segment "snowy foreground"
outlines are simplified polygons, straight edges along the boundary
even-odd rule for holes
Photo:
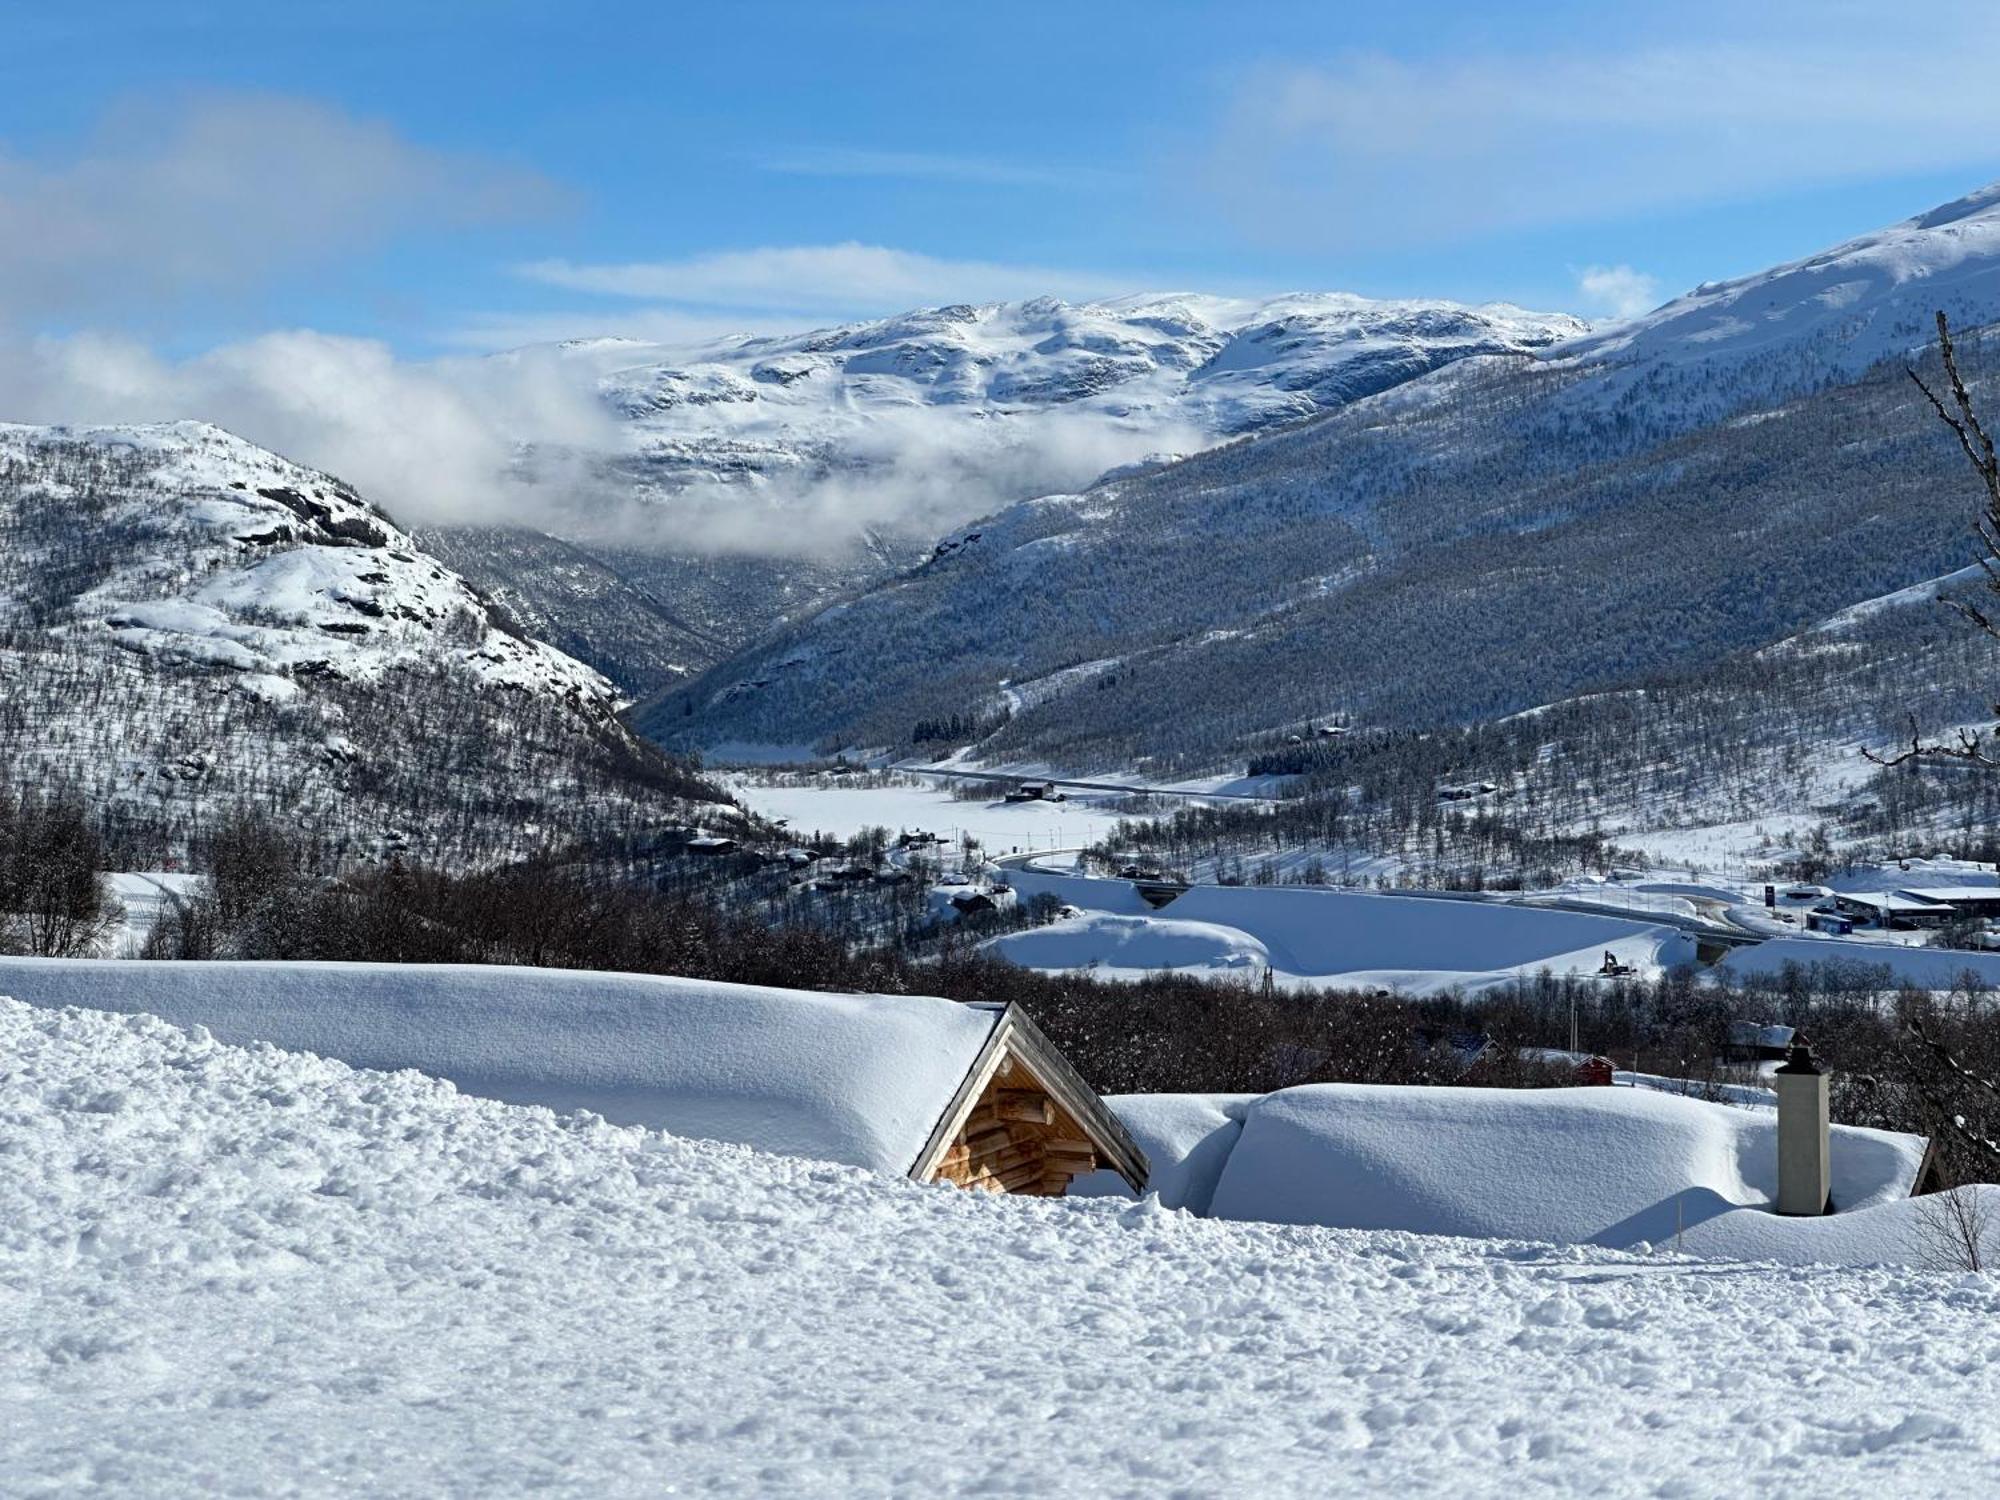
[[[1768,1268],[1403,1235],[1209,1222],[1149,1205],[989,1198],[469,1098],[417,1074],[378,1075],[271,1049],[234,1049],[157,1019],[0,1006],[0,1493],[590,1493],[876,1494],[1553,1493],[1644,1495],[1976,1493],[2000,1481],[1998,1283],[1877,1270]]]

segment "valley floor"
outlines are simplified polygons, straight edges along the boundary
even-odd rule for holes
[[[888,776],[737,773],[729,789],[761,815],[786,818],[799,838],[816,829],[844,838],[872,826],[940,833],[942,865],[958,869],[960,837],[971,836],[1021,897],[1052,895],[1067,909],[1059,922],[996,939],[993,948],[1022,967],[1130,978],[1153,972],[1230,973],[1293,987],[1380,986],[1411,994],[1505,986],[1539,973],[1594,975],[1608,953],[1644,978],[1696,956],[1685,925],[1781,943],[1762,967],[1775,972],[1783,961],[1881,965],[1935,987],[1949,988],[1963,971],[2000,981],[2000,957],[1964,950],[1904,954],[1887,949],[1928,949],[1934,931],[1861,925],[1841,936],[1809,930],[1811,911],[1834,895],[1944,887],[1994,887],[2000,879],[1992,865],[1941,857],[1859,865],[1799,890],[1775,863],[1787,850],[1771,841],[1783,819],[1659,835],[1626,851],[1658,862],[1651,868],[1577,876],[1552,887],[1450,900],[1438,891],[1407,901],[1363,892],[1409,879],[1406,863],[1394,855],[1300,845],[1239,860],[1227,887],[1222,859],[1190,863],[1191,892],[1156,911],[1123,879],[1085,878],[1079,852],[1112,836],[1129,801],[1121,795],[1073,789],[1062,802],[962,800],[920,770]],[[1218,795],[1215,787],[1188,783],[1152,794],[1161,801]],[[1275,885],[1240,884],[1247,864],[1268,868]],[[1309,864],[1323,883],[1302,887]],[[1766,884],[1773,886],[1774,906],[1763,906]],[[1219,795],[1248,796],[1247,783]]]
[[[476,1100],[415,1074],[377,1075],[270,1049],[234,1049],[152,1019],[0,1006],[0,1442],[0,1490],[10,1495],[288,1493],[1170,1494],[1753,1495],[1800,1487],[1821,1496],[1972,1494],[2000,1484],[1998,1283],[1873,1269],[1782,1268],[1501,1243],[1205,1221],[1148,1204],[994,1199]]]

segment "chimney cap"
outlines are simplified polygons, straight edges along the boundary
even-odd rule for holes
[[[1809,1042],[1803,1034],[1795,1034],[1781,1066],[1775,1070],[1777,1074],[1806,1075],[1817,1075],[1822,1072],[1814,1056]]]

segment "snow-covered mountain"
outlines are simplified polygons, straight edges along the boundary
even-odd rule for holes
[[[1646,315],[1573,341],[1561,352],[1581,365],[1611,360],[1637,365],[1757,368],[1771,355],[1798,376],[1855,376],[1880,359],[1895,357],[1931,339],[1935,312],[1944,311],[1954,323],[1981,324],[1992,321],[2000,304],[2000,182],[1932,210],[1807,257],[1747,276],[1702,285]]]
[[[920,725],[956,720],[985,725],[981,754],[1098,770],[1153,759],[1225,762],[1256,736],[1327,713],[1405,726],[1502,714],[1771,643],[1849,606],[1965,564],[1972,503],[1956,450],[1908,385],[1903,361],[1924,358],[1940,306],[1967,330],[2000,321],[2000,188],[1762,275],[1696,291],[1624,330],[1590,336],[1529,359],[1460,361],[1304,424],[1081,491],[1022,502],[949,533],[925,562],[841,602],[641,711],[653,732],[698,743],[843,744],[908,750]],[[1965,344],[1976,376],[1996,352],[1975,334]]]
[[[514,842],[526,824],[569,825],[589,802],[643,803],[611,768],[636,749],[617,717],[617,690],[596,671],[519,631],[348,486],[200,422],[154,426],[79,428],[0,427],[0,758],[18,789],[85,788],[127,834],[175,854],[216,809],[239,799],[282,811],[331,844],[360,848]]]
[[[547,359],[598,396],[617,417],[612,456],[594,458],[598,496],[543,532],[452,527],[425,538],[523,619],[639,692],[713,662],[844,589],[921,558],[942,531],[1012,500],[1087,485],[1106,472],[1321,414],[1454,361],[1482,355],[1523,355],[1586,331],[1577,318],[1514,308],[1307,294],[1255,300],[1178,293],[1074,305],[1055,300],[934,308],[786,337],[741,337],[688,347],[601,338],[495,357],[500,360]]]
[[[1088,413],[1137,457],[1167,434],[1207,441],[1310,417],[1467,356],[1534,351],[1587,331],[1580,319],[1497,304],[1475,307],[1436,301],[1377,301],[1336,292],[1254,300],[1186,294],[1144,295],[1075,306],[1050,297],[1009,304],[945,306],[788,337],[743,338],[679,350],[611,339],[566,346],[568,358],[596,373],[604,397],[632,422],[640,450],[661,472],[734,482],[895,461],[872,431],[923,407],[955,416],[1002,446],[1033,441],[1033,418],[1056,411]]]

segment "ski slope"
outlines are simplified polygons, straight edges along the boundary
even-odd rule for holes
[[[1200,1220],[1150,1204],[996,1199],[468,1098],[418,1074],[373,1074],[266,1048],[236,1049],[156,1020],[0,1004],[0,1494],[134,1496],[418,1494],[1183,1495],[1968,1495],[2000,1484],[2000,1361],[1991,1354],[2000,1290],[1988,1277],[1697,1263],[1671,1257]]]

